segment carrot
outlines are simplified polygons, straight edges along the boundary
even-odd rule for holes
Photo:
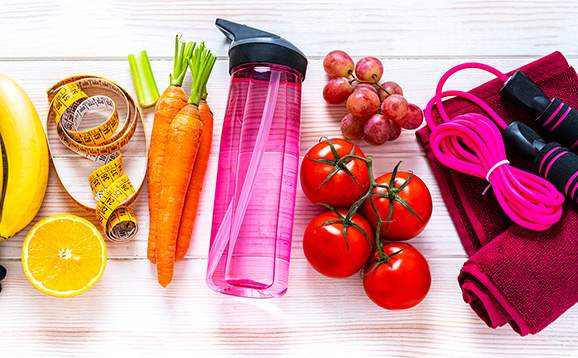
[[[177,86],[169,86],[162,95],[156,105],[149,153],[148,172],[148,185],[150,221],[149,236],[147,251],[147,256],[152,263],[156,263],[156,254],[155,250],[156,242],[156,227],[158,212],[158,204],[160,193],[162,186],[162,178],[161,166],[163,162],[165,151],[166,139],[170,125],[173,119],[180,110],[187,105],[187,97],[183,89]]]
[[[170,74],[170,85],[161,96],[158,101],[155,108],[149,155],[147,182],[148,186],[150,222],[147,252],[147,256],[152,263],[156,263],[156,236],[157,230],[156,226],[158,213],[158,205],[162,184],[162,168],[165,151],[168,130],[174,118],[180,110],[186,106],[188,100],[184,90],[181,88],[188,64],[188,59],[191,55],[196,43],[188,43],[180,42],[178,35],[175,41],[175,52],[173,73]]]
[[[197,158],[195,162],[191,179],[186,196],[177,239],[176,256],[175,260],[179,261],[184,258],[189,248],[195,221],[202,188],[208,164],[213,135],[213,115],[206,101],[202,98],[199,104],[200,118],[202,125],[202,131]]]
[[[162,189],[160,194],[156,241],[156,258],[158,281],[164,288],[171,282],[173,275],[175,258],[176,242],[178,232],[186,194],[189,184],[197,154],[199,140],[202,128],[198,106],[187,105],[176,116],[170,126],[167,136],[167,146],[163,163]]]
[[[193,77],[191,94],[188,100],[188,105],[179,112],[171,124],[167,136],[165,156],[162,166],[162,188],[159,202],[156,241],[156,259],[158,280],[161,285],[165,287],[172,281],[176,256],[177,239],[184,210],[184,206],[197,158],[201,136],[204,130],[199,108],[200,98],[206,88],[206,84],[216,58],[201,44],[199,48],[195,49],[189,63]],[[190,190],[200,191],[197,185]]]

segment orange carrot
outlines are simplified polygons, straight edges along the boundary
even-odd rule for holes
[[[164,288],[172,281],[176,256],[177,239],[186,198],[198,153],[201,134],[204,130],[200,114],[199,105],[201,96],[206,90],[206,84],[216,58],[202,44],[193,53],[189,61],[193,79],[191,94],[188,100],[188,105],[179,112],[171,124],[167,136],[165,155],[162,165],[162,189],[160,195],[158,210],[158,220],[156,228],[156,260],[158,281]],[[193,190],[200,190],[197,185],[193,185]]]
[[[191,42],[187,43],[181,43],[177,35],[175,45],[175,55],[173,72],[170,76],[170,85],[164,92],[159,99],[156,105],[154,115],[149,154],[148,171],[147,177],[149,200],[150,225],[147,252],[147,257],[152,263],[156,263],[156,241],[158,209],[159,198],[162,186],[162,168],[167,140],[167,133],[172,121],[179,111],[187,105],[188,98],[181,86],[185,75],[188,64],[188,57],[190,57],[194,48],[195,44]]]
[[[186,195],[197,154],[202,127],[198,107],[194,105],[186,105],[173,120],[167,133],[167,144],[162,169],[162,188],[160,193],[156,240],[156,258],[158,281],[165,288],[171,281],[173,276],[177,236]]]
[[[165,148],[167,141],[168,130],[174,118],[180,110],[187,105],[187,97],[183,89],[177,86],[169,86],[159,99],[155,108],[154,119],[149,153],[148,172],[148,185],[150,221],[148,246],[147,251],[147,256],[152,263],[156,262],[155,250],[157,229],[156,227],[158,212],[158,203],[162,185],[162,165],[165,154]]]
[[[189,248],[197,212],[201,192],[208,164],[213,136],[213,115],[206,101],[202,98],[199,104],[200,119],[202,123],[202,130],[197,157],[195,162],[191,179],[187,191],[177,239],[176,255],[175,260],[179,261],[184,258]]]

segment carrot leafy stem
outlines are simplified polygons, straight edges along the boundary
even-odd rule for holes
[[[176,86],[181,87],[185,76],[188,64],[188,60],[190,57],[196,45],[196,42],[191,42],[181,41],[181,37],[178,35],[176,35],[175,40],[175,50],[173,68],[173,72],[169,75],[170,79],[170,86]]]
[[[193,78],[191,92],[188,102],[190,104],[198,105],[201,99],[206,97],[207,91],[206,86],[211,72],[216,60],[216,56],[213,55],[210,50],[207,49],[204,43],[202,43],[193,51],[192,55],[188,60],[189,65]]]

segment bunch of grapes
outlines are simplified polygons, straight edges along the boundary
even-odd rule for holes
[[[356,65],[350,56],[343,51],[335,50],[326,55],[323,62],[324,69],[331,79],[325,86],[323,90],[323,97],[328,104],[338,104],[346,102],[348,113],[342,118],[340,126],[342,133],[347,139],[354,140],[363,139],[373,145],[381,145],[388,141],[396,140],[400,135],[402,129],[416,129],[423,123],[423,112],[418,106],[407,101],[399,84],[392,81],[386,81],[380,82],[383,72],[383,65],[379,59],[370,56],[359,59]]]

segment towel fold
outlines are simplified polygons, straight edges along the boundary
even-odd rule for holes
[[[530,231],[514,224],[501,209],[492,191],[482,194],[487,184],[485,180],[459,173],[440,164],[433,155],[429,142],[430,129],[426,127],[415,132],[424,149],[460,238],[469,258],[459,274],[458,281],[462,289],[464,299],[488,326],[495,328],[509,323],[519,335],[536,334],[578,302],[578,206],[568,201],[564,206],[563,220],[545,232]],[[578,108],[578,76],[561,53],[556,52],[519,68],[551,98],[558,97],[574,108]],[[533,123],[537,115],[499,96],[503,82],[496,79],[475,88],[469,92],[484,100],[507,123],[520,120],[531,126],[547,140],[550,139]],[[485,113],[474,104],[459,97],[444,101],[444,107],[450,118],[466,113]],[[530,171],[533,163],[508,151],[508,158],[513,166]],[[434,109],[433,119],[438,125],[442,120]]]

